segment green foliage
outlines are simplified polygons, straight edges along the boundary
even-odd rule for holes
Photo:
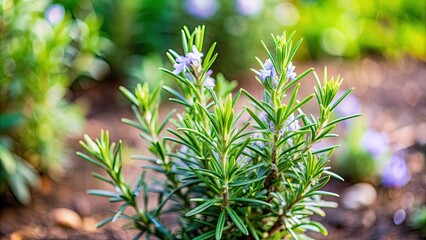
[[[292,4],[296,9],[296,15],[298,19],[293,25],[289,26],[288,30],[296,30],[305,37],[309,49],[307,53],[313,58],[321,58],[329,55],[350,58],[374,54],[391,59],[409,56],[426,61],[426,30],[424,26],[426,19],[426,2],[414,0],[397,0],[393,1],[375,0],[355,0],[345,1],[339,0],[323,1],[301,0]],[[295,16],[289,11],[290,16]]]
[[[83,112],[79,106],[69,103],[64,99],[73,80],[82,72],[87,70],[96,50],[97,29],[93,27],[97,20],[93,14],[84,19],[74,19],[59,5],[49,5],[50,1],[30,1],[6,0],[1,2],[0,39],[1,43],[0,50],[0,70],[1,74],[0,81],[1,88],[0,93],[1,102],[0,117],[0,188],[4,191],[7,184],[20,202],[25,203],[30,202],[28,185],[37,185],[38,177],[37,171],[50,174],[59,168],[66,158],[65,151],[64,138],[70,133],[81,130]],[[52,13],[48,11],[53,9],[57,11]]]
[[[410,226],[415,229],[419,229],[421,232],[422,237],[425,237],[426,235],[426,207],[422,206],[424,207],[421,207],[414,209],[413,215],[411,217],[410,222]]]
[[[183,112],[175,114],[173,110],[163,119],[159,119],[159,100],[160,84],[151,93],[147,84],[137,86],[133,92],[124,88],[120,89],[131,102],[135,120],[123,119],[123,122],[137,128],[152,156],[133,156],[147,163],[142,167],[163,176],[148,184],[143,173],[134,187],[125,181],[122,173],[121,144],[110,143],[108,133],[102,132],[99,139],[93,140],[86,135],[81,143],[87,153],[77,153],[83,158],[106,172],[107,177],[94,172],[94,177],[111,185],[116,191],[88,190],[89,194],[109,198],[110,202],[122,202],[120,209],[112,216],[99,224],[102,225],[120,218],[128,221],[124,226],[138,229],[140,233],[135,238],[155,236],[162,239],[307,239],[306,231],[315,231],[328,235],[324,226],[309,217],[316,214],[324,217],[323,207],[336,207],[336,202],[321,200],[321,196],[338,196],[334,193],[321,190],[331,177],[341,178],[331,171],[327,164],[336,146],[330,146],[320,149],[312,148],[326,138],[337,137],[332,132],[337,123],[352,116],[341,119],[332,119],[334,109],[352,90],[347,91],[340,98],[336,97],[341,82],[340,78],[328,77],[325,72],[322,82],[314,72],[317,84],[313,94],[298,101],[298,91],[302,79],[314,71],[310,68],[295,78],[290,64],[301,42],[293,43],[292,36],[273,36],[273,50],[264,47],[273,66],[260,62],[262,70],[255,71],[258,75],[257,79],[264,90],[262,99],[257,99],[243,89],[232,95],[235,84],[223,80],[223,76],[218,75],[214,87],[209,70],[218,55],[214,54],[215,44],[202,54],[205,27],[197,27],[192,33],[185,27],[182,31],[183,55],[170,49],[167,55],[174,66],[175,70],[161,69],[175,80],[179,90],[162,87],[173,96],[169,100],[182,105]],[[161,215],[174,212],[180,227],[171,229],[161,223]],[[302,109],[305,104],[316,98],[320,116],[306,115]],[[250,104],[244,105],[240,112],[236,111],[241,94],[248,97]],[[157,206],[148,209],[148,203],[153,196],[147,193],[156,193]],[[129,207],[133,208],[133,214],[124,210]],[[140,196],[143,202],[135,200]]]
[[[401,57],[410,56],[424,61],[426,57],[426,32],[424,25],[426,20],[425,1],[411,0],[336,0],[326,1],[304,0],[295,1],[261,0],[244,1],[240,0],[207,0],[203,1],[187,0],[177,1],[155,0],[140,0],[132,1],[110,0],[80,1],[68,1],[67,7],[76,12],[89,2],[98,15],[103,16],[102,30],[109,43],[104,55],[114,75],[125,79],[131,75],[131,69],[139,66],[144,57],[153,52],[162,52],[176,47],[171,37],[184,25],[194,27],[201,23],[206,25],[210,34],[206,35],[205,43],[220,42],[217,51],[226,61],[215,62],[215,68],[232,77],[241,77],[234,73],[246,70],[252,65],[252,56],[262,50],[257,43],[267,34],[279,31],[284,28],[287,32],[296,31],[305,37],[305,42],[297,58],[302,59],[321,59],[331,56],[355,58],[371,55],[377,55],[391,59]],[[140,77],[139,80],[147,80]]]
[[[158,72],[152,71],[146,66],[151,61],[163,63],[164,60],[155,53],[166,51],[166,46],[170,46],[170,38],[166,37],[174,30],[171,30],[172,26],[176,21],[176,14],[169,14],[175,1],[159,0],[140,0],[132,1],[110,0],[68,0],[64,1],[58,0],[54,0],[63,5],[77,18],[82,18],[86,16],[88,12],[94,12],[103,21],[99,21],[101,36],[99,42],[101,49],[100,55],[105,62],[102,62],[100,72],[109,74],[102,76],[115,81],[131,80],[129,86],[134,86],[133,80],[141,81],[142,76],[136,74],[143,71],[149,71],[149,74],[158,74]],[[180,29],[180,24],[176,29]],[[82,83],[81,87],[86,87]]]
[[[78,16],[92,8],[102,19],[101,31],[104,38],[102,42],[102,56],[109,65],[111,78],[121,80],[135,79],[139,81],[148,81],[140,75],[135,75],[135,69],[145,64],[146,58],[151,58],[154,53],[163,52],[170,48],[175,48],[179,46],[171,38],[184,24],[194,28],[201,20],[210,30],[211,34],[205,36],[207,44],[216,41],[221,42],[218,52],[230,60],[226,62],[217,62],[216,68],[230,74],[235,73],[235,70],[247,70],[251,63],[253,54],[260,51],[261,47],[257,45],[261,37],[274,31],[278,25],[270,24],[265,25],[262,21],[274,21],[273,9],[276,5],[275,0],[268,0],[260,7],[264,6],[265,10],[249,16],[242,15],[236,8],[236,1],[218,0],[199,2],[199,5],[207,5],[211,2],[217,2],[220,6],[215,15],[208,19],[199,19],[188,12],[188,1],[146,0],[127,1],[115,0],[94,0],[90,1],[81,0],[67,1],[57,1]],[[231,52],[241,52],[237,55],[228,54]],[[157,74],[154,72],[149,70],[149,74]],[[132,83],[125,85],[130,87]]]

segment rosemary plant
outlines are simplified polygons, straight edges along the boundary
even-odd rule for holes
[[[216,59],[215,43],[204,53],[203,39],[205,27],[197,27],[192,33],[185,27],[182,31],[183,56],[170,49],[167,55],[174,66],[174,70],[160,69],[175,79],[180,90],[158,85],[151,93],[147,84],[137,86],[133,92],[121,87],[122,92],[131,102],[135,120],[123,119],[123,122],[137,129],[152,155],[133,157],[148,162],[134,187],[124,179],[122,170],[121,143],[110,143],[108,132],[102,132],[99,139],[93,140],[86,134],[81,144],[88,153],[77,153],[81,157],[105,171],[108,177],[93,172],[94,177],[113,186],[116,191],[88,190],[89,194],[109,198],[110,202],[122,202],[121,206],[115,214],[101,222],[98,226],[121,219],[127,220],[125,226],[136,228],[141,232],[134,238],[155,236],[161,239],[309,239],[305,232],[309,230],[327,234],[325,227],[309,218],[315,214],[324,216],[323,207],[337,207],[335,202],[321,200],[322,196],[337,196],[337,194],[321,190],[331,177],[342,179],[327,167],[330,157],[337,145],[319,149],[312,147],[324,139],[338,136],[332,132],[337,123],[356,115],[335,119],[333,113],[336,107],[352,90],[346,91],[340,98],[335,99],[342,81],[339,77],[328,78],[326,70],[322,82],[312,68],[296,76],[292,60],[301,42],[294,43],[291,36],[273,36],[273,49],[271,50],[262,42],[269,57],[264,63],[258,58],[261,70],[253,70],[263,90],[263,99],[257,99],[243,89],[232,95],[235,84],[227,81],[220,73],[213,80],[210,68]],[[159,119],[159,94],[162,88],[173,96],[169,100],[183,106],[183,113],[170,112],[164,119]],[[316,82],[314,93],[298,101],[298,92],[302,79],[312,72]],[[319,116],[305,114],[301,108],[310,100],[316,100],[319,107]],[[148,185],[144,173],[148,169],[164,176],[163,181]],[[174,212],[179,228],[163,225],[161,215]],[[246,95],[251,102],[236,113],[235,108],[241,94]],[[155,192],[158,203],[153,209],[148,208],[149,192]],[[241,117],[247,111],[250,121]],[[133,207],[133,212],[124,210]],[[175,127],[168,127],[171,122]]]
[[[90,9],[85,18],[72,18],[62,5],[64,1],[40,0],[36,1],[16,0],[0,0],[0,7],[0,188],[0,195],[10,191],[21,204],[29,204],[31,199],[31,188],[40,187],[39,174],[58,176],[69,157],[66,141],[68,135],[80,133],[83,125],[84,111],[80,105],[67,100],[70,86],[93,69],[90,63],[99,59],[95,56],[100,50],[99,20]]]

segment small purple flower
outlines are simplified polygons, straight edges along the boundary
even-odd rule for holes
[[[172,72],[175,74],[178,74],[184,71],[185,71],[185,69],[189,68],[190,64],[190,59],[186,57],[182,56],[178,56],[176,59],[176,63],[172,66],[176,69]]]
[[[260,71],[260,73],[259,78],[263,81],[265,81],[265,79],[271,76],[271,70],[266,70],[264,69]]]
[[[287,119],[285,123],[286,127],[285,131],[295,131],[299,129],[300,128],[299,121],[300,120],[295,120],[294,114],[291,114]]]
[[[275,132],[275,125],[271,120],[269,123],[269,127],[271,132]]]
[[[190,149],[185,145],[181,145],[180,149],[179,150],[180,152],[185,153]]]
[[[211,77],[207,77],[209,78],[206,78],[203,85],[207,87],[214,88],[215,86],[215,79]]]
[[[266,145],[265,144],[263,141],[254,141],[253,140],[252,145],[255,146],[262,148]],[[253,136],[254,139],[261,138],[263,137],[261,133],[255,133]]]
[[[259,119],[263,122],[267,122],[268,120],[268,116],[266,112],[265,111],[261,111],[261,113],[259,115]],[[275,132],[275,123],[274,125],[273,121],[269,121],[269,127],[271,132]]]
[[[268,59],[264,62],[263,67],[263,68],[264,69],[260,70],[259,78],[263,81],[265,81],[267,78],[272,77],[272,78],[276,76],[276,72],[272,62],[270,59]]]
[[[267,122],[268,120],[268,116],[266,112],[264,111],[262,111],[259,115],[259,119],[263,122]],[[275,123],[274,125],[273,121],[269,121],[269,127],[270,131],[274,133],[275,131]],[[280,130],[280,136],[283,132],[283,129]]]
[[[399,154],[393,154],[393,155],[386,165],[382,172],[382,175],[381,179],[384,186],[389,187],[402,187],[406,185],[409,181],[411,177],[410,172],[403,157]]]
[[[188,13],[195,17],[200,18],[206,19],[211,17],[217,12],[219,5],[217,1],[218,0],[186,0],[185,3],[185,8]]]
[[[259,119],[264,122],[268,121],[267,120],[268,115],[267,114],[265,111],[262,111],[259,115]]]
[[[187,54],[187,57],[191,63],[195,66],[200,66],[201,64],[201,57],[203,57],[203,53],[200,53],[196,47],[195,44],[192,49],[194,51]]]
[[[275,133],[276,130],[275,125],[272,120],[271,122],[270,120],[269,125],[270,131],[273,133]],[[279,131],[279,136],[281,136],[285,131],[284,127],[283,129],[282,127]]]
[[[296,74],[294,71],[296,67],[294,66],[292,62],[290,62],[287,67],[286,70],[286,75],[287,79],[291,80],[289,81],[293,81],[295,80],[297,75]]]
[[[194,76],[189,73],[190,72],[186,72],[184,73],[187,79],[193,82],[195,82],[196,81]]]
[[[199,66],[201,65],[201,58],[203,55],[203,53],[200,53],[196,47],[194,45],[192,51],[194,52],[190,52],[185,55],[187,56],[178,56],[176,59],[176,63],[172,66],[175,68],[173,72],[175,74],[179,74],[189,68],[191,64],[198,67]]]
[[[211,69],[209,70],[208,70],[205,76],[204,83],[203,81],[203,86],[208,86],[206,87],[214,88],[215,86],[215,79],[212,77],[211,76],[213,72]],[[190,79],[189,77],[188,79]]]
[[[366,151],[370,153],[374,158],[380,156],[386,152],[388,150],[389,146],[389,140],[386,134],[382,132],[380,132],[373,130],[367,130],[362,138],[362,144]]]
[[[239,13],[246,16],[252,16],[258,14],[263,8],[263,0],[237,0],[236,3],[236,8]]]
[[[53,4],[49,6],[45,13],[45,18],[50,24],[55,25],[59,23],[63,19],[65,15],[65,11],[64,7],[60,4]]]
[[[336,108],[336,113],[340,115],[341,116],[348,116],[360,113],[361,111],[361,104],[357,98],[351,94],[350,94],[345,97],[345,98]],[[333,103],[339,99],[343,94],[343,92],[339,91],[336,96],[333,102]]]

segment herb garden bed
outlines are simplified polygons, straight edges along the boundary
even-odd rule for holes
[[[363,113],[375,115],[372,125],[389,134],[394,145],[403,148],[411,147],[408,162],[412,174],[410,182],[402,189],[389,189],[377,187],[377,200],[370,206],[355,210],[342,208],[341,199],[333,199],[339,201],[339,209],[324,209],[327,214],[325,218],[315,217],[327,227],[330,234],[326,237],[315,234],[310,235],[319,239],[420,239],[420,233],[407,226],[408,216],[404,218],[401,225],[395,225],[395,212],[402,208],[408,210],[413,203],[425,203],[426,190],[424,134],[426,114],[426,82],[423,78],[426,74],[426,64],[408,61],[402,66],[389,66],[379,61],[365,60],[359,65],[352,64],[337,66],[328,63],[330,72],[341,72],[347,84],[356,86],[355,94],[359,95],[363,106]],[[86,195],[86,189],[105,187],[94,181],[89,173],[96,169],[75,156],[63,177],[54,182],[44,177],[41,191],[34,194],[32,203],[27,207],[17,205],[2,198],[0,206],[0,239],[128,239],[135,235],[133,231],[122,231],[120,221],[97,230],[92,226],[112,213],[111,212],[120,206],[108,204],[106,199]],[[95,102],[102,102],[118,92],[117,86],[108,86],[100,91],[94,90],[87,95],[92,110],[86,126],[86,132],[92,136],[96,136],[100,129],[110,129],[111,137],[125,139],[134,148],[141,148],[138,134],[130,127],[120,123],[120,117],[131,117],[127,106],[118,104],[109,104],[107,108]],[[81,216],[82,222],[78,229],[60,227],[54,218],[53,209],[70,208]],[[353,184],[350,180],[343,182],[334,180],[324,189],[340,194]],[[140,161],[127,161],[125,167],[128,176],[139,174]],[[70,144],[74,149],[79,150],[76,139],[70,139]],[[245,89],[256,89],[256,83],[246,83]],[[124,157],[135,152],[124,149]],[[148,179],[157,177],[148,173]]]

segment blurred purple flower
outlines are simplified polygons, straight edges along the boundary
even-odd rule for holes
[[[265,142],[261,141],[255,141],[255,139],[252,143],[253,146],[256,146],[262,148],[265,146]],[[260,133],[255,133],[253,136],[254,139],[261,138],[263,138],[262,134]]]
[[[60,4],[53,4],[49,6],[45,13],[45,18],[50,24],[55,25],[59,23],[63,19],[65,14],[65,10],[63,6]]]
[[[264,111],[262,111],[259,115],[259,119],[264,122],[267,121],[267,117],[268,117],[266,112]]]
[[[258,14],[263,8],[263,0],[237,0],[236,3],[236,8],[239,13],[246,16],[250,16]]]
[[[203,85],[208,87],[213,88],[215,87],[215,79],[212,77],[211,76],[213,72],[212,70],[208,70],[206,74],[206,79],[204,81]]]
[[[348,116],[356,114],[359,114],[361,111],[361,104],[357,98],[351,94],[349,94],[336,108],[336,113],[340,115],[341,116]],[[336,96],[335,101],[334,99],[333,103],[342,96],[344,92],[340,91],[339,91]],[[345,120],[344,123],[346,122]]]
[[[259,78],[263,81],[264,81],[269,77],[274,77],[276,76],[276,72],[272,62],[270,59],[268,59],[264,62],[263,67],[263,68],[264,69],[260,70]]]
[[[261,111],[261,113],[259,115],[259,119],[263,122],[267,122],[268,120],[268,116],[266,112],[265,111]],[[275,124],[271,121],[269,121],[269,127],[271,132],[275,132]]]
[[[291,81],[295,80],[297,75],[294,71],[296,67],[294,66],[292,62],[290,62],[286,69],[286,75],[287,79],[289,79]]]
[[[200,18],[206,19],[211,17],[217,12],[219,5],[217,1],[218,0],[186,0],[185,3],[185,8],[188,13],[195,17]]]
[[[367,130],[362,138],[362,144],[366,151],[370,153],[374,158],[379,156],[383,154],[388,150],[389,144],[389,140],[386,134],[385,133],[372,130],[368,129],[370,130]]]
[[[186,72],[184,73],[187,79],[193,82],[197,81],[196,80],[195,77],[188,72]],[[176,71],[175,69],[174,73]]]
[[[203,55],[203,53],[200,53],[196,47],[194,45],[192,51],[194,52],[190,52],[185,55],[187,56],[178,56],[176,59],[176,63],[172,66],[175,68],[173,72],[174,74],[178,74],[184,71],[185,71],[185,69],[189,68],[191,64],[195,66],[200,66],[201,62],[201,58]]]
[[[215,86],[215,79],[211,77],[210,77],[206,78],[206,79],[204,83],[204,86],[211,87],[209,88],[214,88]]]
[[[190,59],[188,57],[182,56],[178,56],[176,59],[176,63],[172,66],[176,69],[172,72],[175,74],[178,74],[182,72],[187,68],[189,68],[190,64]]]
[[[271,120],[269,123],[269,127],[271,132],[275,132],[275,125]]]
[[[399,154],[394,154],[388,162],[383,170],[381,179],[384,186],[389,187],[402,187],[406,185],[409,181],[411,177],[410,172],[403,157]]]
[[[294,114],[291,114],[287,119],[285,123],[286,125],[286,126],[285,130],[288,131],[295,131],[299,129],[300,128],[299,121],[300,120],[295,120]]]
[[[272,120],[271,122],[270,120],[269,125],[270,131],[273,133],[275,133],[276,130],[275,125]],[[284,132],[286,130],[285,128],[281,128],[279,131],[279,136],[281,136]]]

